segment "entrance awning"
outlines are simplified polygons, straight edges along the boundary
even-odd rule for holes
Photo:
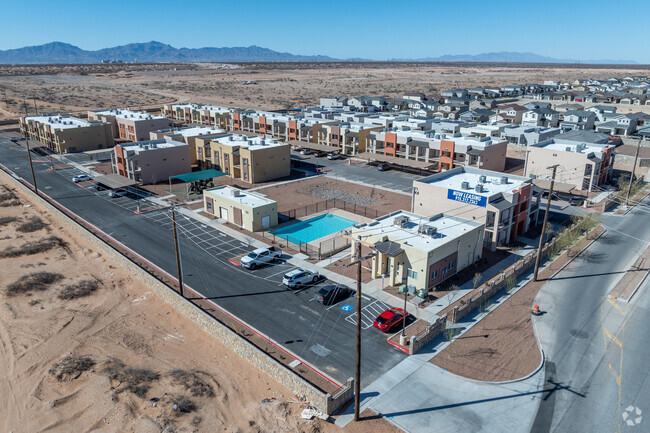
[[[226,173],[219,171],[215,169],[208,169],[206,170],[188,173],[172,176],[172,178],[180,180],[185,183],[195,182],[202,180],[209,179],[226,175]]]
[[[118,174],[109,174],[95,177],[96,182],[111,189],[124,188],[138,184],[137,182],[129,178],[122,176]]]

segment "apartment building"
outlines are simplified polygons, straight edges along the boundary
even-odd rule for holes
[[[383,129],[383,127],[370,124],[355,122],[334,122],[320,125],[317,134],[317,143],[340,148],[340,153],[347,155],[356,155],[366,151],[366,139],[372,131]]]
[[[505,169],[507,142],[501,138],[491,137],[476,137],[466,136],[459,133],[451,134],[438,133],[434,131],[421,131],[399,130],[380,130],[371,132],[366,138],[366,150],[371,153],[375,153],[395,157],[427,162],[437,162],[438,171],[448,170],[460,166],[473,166],[486,169],[499,171]]]
[[[205,126],[196,127],[174,128],[150,132],[149,137],[151,139],[158,139],[167,138],[176,141],[185,143],[189,145],[190,156],[192,165],[197,165],[200,159],[197,159],[197,141],[200,139],[211,138],[217,136],[226,134],[226,130],[213,127]]]
[[[296,140],[310,142],[316,142],[318,129],[321,124],[332,122],[323,118],[309,118],[302,115],[297,116],[285,114],[261,111],[248,111],[246,112],[234,112],[231,116],[231,122],[229,126],[229,130],[234,132],[241,131],[264,135],[268,135],[274,138],[285,141]]]
[[[484,246],[493,250],[498,246],[508,244],[526,232],[532,226],[536,225],[541,194],[534,192],[531,178],[512,175],[469,167],[458,167],[413,182],[413,212],[422,215],[434,215],[441,213],[455,216],[485,224],[485,237]]]
[[[113,129],[113,138],[132,142],[149,140],[150,136],[150,132],[171,127],[172,123],[168,118],[163,115],[154,115],[144,112],[137,112],[126,109],[110,109],[112,110],[92,111],[88,111],[88,120],[93,121],[93,120],[110,123]]]
[[[610,180],[613,169],[614,156],[613,152],[614,146],[609,144],[581,143],[563,140],[561,135],[546,141],[529,146],[526,158],[524,176],[550,178],[552,171],[551,167],[557,164],[556,181],[564,183],[574,185],[577,190],[593,191]]]
[[[142,184],[152,184],[169,181],[169,177],[191,172],[189,144],[168,139],[157,139],[139,142],[119,144],[115,146],[111,158],[113,172]]]
[[[59,154],[79,152],[110,148],[114,145],[112,128],[110,123],[98,121],[90,121],[69,116],[55,115],[26,116],[20,118],[20,130],[22,135],[32,140],[39,141],[51,150]]]
[[[254,192],[245,191],[229,186],[222,186],[209,189],[203,191],[204,207],[205,212],[214,216],[225,220],[239,227],[253,232],[267,229],[278,224],[277,202]]]
[[[348,237],[352,240],[353,255],[358,242],[372,248],[375,252],[371,269],[373,278],[387,278],[387,285],[399,285],[404,283],[416,289],[434,289],[441,283],[481,258],[484,239],[484,225],[480,222],[441,213],[428,217],[405,211],[397,211],[368,223],[353,227]]]
[[[239,134],[227,134],[207,139],[203,139],[197,142],[197,158],[201,159],[203,168],[214,168],[223,172],[231,177],[251,183],[259,183],[289,176],[291,171],[290,145],[276,140],[263,137],[251,137]]]
[[[189,124],[196,124],[208,126],[213,126],[220,129],[229,129],[230,119],[231,114],[237,110],[229,108],[200,104],[185,103],[178,103],[174,104],[168,104],[164,105],[162,111],[165,116],[171,119]]]
[[[557,135],[562,132],[560,128],[530,127],[531,126],[514,126],[509,126],[503,129],[500,136],[510,144],[522,146],[526,146],[530,144],[535,144],[539,142],[544,141]]]

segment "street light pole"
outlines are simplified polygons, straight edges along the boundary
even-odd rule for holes
[[[539,266],[540,266],[543,247],[545,241],[546,227],[547,224],[554,184],[555,179],[556,171],[558,164],[552,166],[553,171],[552,176],[547,202],[546,209],[543,222],[539,245],[537,253],[534,272],[533,281],[538,281],[538,276]]]

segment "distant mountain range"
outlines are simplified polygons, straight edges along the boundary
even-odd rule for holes
[[[610,59],[592,60],[560,59],[538,55],[534,53],[510,52],[493,52],[489,53],[483,53],[475,55],[446,55],[439,57],[432,58],[406,59],[391,59],[391,61],[439,62],[475,62],[498,63],[565,63],[602,64],[639,64],[635,61],[627,60],[614,60]]]
[[[106,60],[120,60],[126,62],[154,63],[160,62],[321,62],[338,61],[343,60],[321,55],[297,55],[289,53],[283,53],[256,46],[242,47],[234,47],[176,48],[160,42],[153,41],[145,43],[135,43],[92,51],[84,50],[76,46],[61,42],[53,42],[42,45],[0,51],[0,64],[97,63]],[[479,62],[502,63],[581,63],[604,64],[638,64],[634,61],[624,60],[584,60],[558,59],[542,56],[532,53],[508,52],[498,52],[473,55],[447,55],[433,58],[405,59],[392,59],[389,61],[431,62]],[[342,61],[370,61],[362,58],[355,58]]]
[[[125,62],[137,62],[141,63],[154,62],[282,62],[288,61],[301,62],[312,62],[333,61],[337,59],[318,55],[310,56],[296,55],[288,53],[282,53],[256,46],[215,48],[211,47],[193,49],[189,48],[175,48],[167,44],[152,41],[145,43],[136,43],[93,51],[88,51],[67,43],[53,42],[42,45],[0,51],[0,64],[34,64],[57,63],[98,63],[104,60],[121,60]]]

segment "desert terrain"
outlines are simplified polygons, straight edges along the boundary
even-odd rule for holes
[[[647,75],[648,70],[642,66],[626,66],[494,64],[388,63],[255,63],[224,66],[220,64],[163,64],[135,65],[131,64],[91,65],[34,65],[0,66],[0,120],[26,114],[57,112],[83,113],[87,110],[126,107],[137,109],[146,108],[159,108],[164,103],[188,101],[235,107],[275,110],[318,104],[321,96],[342,96],[381,95],[389,97],[399,97],[408,92],[421,92],[428,95],[455,87],[496,87],[509,84],[539,83],[551,79],[570,81],[587,78],[601,79],[613,76]],[[243,85],[242,81],[256,81],[255,85]]]
[[[0,363],[4,370],[0,378],[0,431],[17,433],[45,431],[60,432],[82,431],[95,432],[334,432],[342,429],[322,420],[307,421],[300,418],[300,412],[305,406],[291,392],[245,362],[229,349],[210,337],[160,299],[144,285],[97,252],[27,197],[5,185],[0,185],[0,350]],[[397,428],[368,412],[369,420],[350,425],[342,431],[397,432]]]

